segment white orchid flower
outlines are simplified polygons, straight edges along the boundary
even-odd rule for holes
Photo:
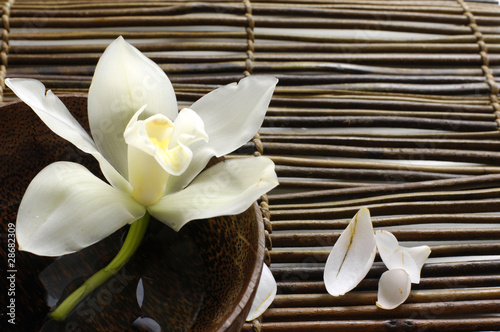
[[[62,102],[49,90],[46,95],[44,85],[36,80],[22,79],[7,79],[6,83],[54,132],[85,152],[92,154],[99,161],[102,172],[111,186],[100,180],[80,165],[68,162],[60,162],[49,165],[34,178],[22,200],[17,220],[17,239],[21,250],[47,256],[57,256],[77,251],[99,241],[125,225],[133,222],[147,212],[177,231],[190,220],[243,212],[254,201],[277,184],[273,163],[265,157],[239,159],[222,162],[199,174],[213,155],[219,157],[234,150],[251,139],[261,125],[277,81],[274,77],[249,77],[219,89],[205,96],[190,107],[178,113],[175,95],[169,79],[159,67],[120,37],[109,46],[99,60],[88,95],[88,112],[93,140],[72,116]],[[146,120],[139,120],[140,115],[146,115]]]
[[[204,170],[212,156],[220,157],[233,151],[250,140],[261,126],[277,81],[274,77],[248,77],[207,94],[190,107],[179,112],[173,88],[168,78],[161,68],[120,37],[109,45],[98,62],[88,95],[88,114],[92,137],[85,131],[60,100],[39,81],[28,79],[7,79],[6,83],[16,95],[32,108],[51,130],[83,151],[93,155],[97,160],[107,183],[99,179],[84,167],[73,162],[56,162],[43,169],[31,182],[21,202],[17,219],[16,234],[20,250],[46,256],[59,256],[77,251],[101,240],[127,224],[132,224],[128,234],[141,234],[145,226],[136,226],[138,221],[150,215],[177,231],[190,220],[241,213],[262,195],[278,184],[273,162],[265,157],[242,158],[221,162]],[[111,271],[123,266],[113,261]]]
[[[409,248],[401,246],[394,235],[388,231],[380,230],[374,233],[369,210],[363,207],[355,216],[341,235],[334,246],[326,262],[324,273],[324,280],[327,291],[334,296],[340,296],[356,287],[369,271],[373,263],[377,249],[388,270],[382,274],[379,283],[378,298],[376,305],[384,309],[394,309],[405,301],[411,293],[411,283],[419,283],[421,270],[431,251],[427,245]]]

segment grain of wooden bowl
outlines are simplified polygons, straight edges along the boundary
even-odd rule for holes
[[[258,206],[255,202],[246,212],[235,216],[225,216],[191,222],[177,233],[153,219],[141,247],[123,269],[91,294],[72,311],[64,322],[56,322],[47,316],[53,306],[79,286],[85,280],[108,263],[118,251],[128,228],[121,229],[105,239],[83,250],[60,258],[41,257],[25,252],[15,251],[16,303],[16,329],[28,331],[157,331],[240,331],[251,305],[259,279],[263,261],[265,244],[263,220]],[[82,164],[100,177],[100,171],[96,161],[50,131],[31,109],[22,102],[12,102],[1,107],[0,149],[1,217],[2,234],[12,233],[20,200],[31,179],[45,166],[57,160],[73,161]],[[87,111],[87,98],[83,95],[65,95],[60,97],[77,120],[88,130]],[[0,248],[2,261],[7,261],[7,244]],[[7,286],[8,280],[3,277],[1,283]]]

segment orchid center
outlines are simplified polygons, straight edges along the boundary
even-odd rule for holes
[[[190,147],[193,143],[202,140],[207,141],[208,137],[204,129],[204,124],[197,114],[190,110],[182,110],[174,122],[163,115],[157,114],[145,120],[137,120],[142,110],[137,112],[131,120],[124,134],[128,147],[128,154],[129,181],[132,186],[134,198],[140,203],[146,206],[156,203],[165,193],[165,189],[170,176],[179,176],[186,171],[191,162],[193,154]]]
[[[151,137],[150,136],[150,140],[153,145],[157,147],[160,151],[164,151],[168,150],[168,149],[171,139],[165,138],[159,141],[157,138]]]
[[[166,116],[158,115],[145,120],[145,126],[146,132],[149,138],[149,143],[156,148],[154,155],[158,161],[169,174],[179,175],[189,164],[191,159],[189,155],[185,156],[186,152],[179,146],[179,142],[173,139],[174,134],[179,137],[179,132],[183,128],[176,128],[174,123],[172,123]]]

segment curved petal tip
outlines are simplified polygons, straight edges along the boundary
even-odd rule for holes
[[[277,290],[277,285],[272,273],[268,267],[264,264],[262,269],[260,282],[253,302],[249,313],[245,321],[250,321],[255,319],[262,315],[265,311],[271,304],[276,296]]]
[[[404,269],[392,269],[383,273],[379,281],[378,299],[376,303],[377,306],[383,309],[391,310],[396,308],[406,300],[410,294],[411,288],[411,282],[409,274]]]

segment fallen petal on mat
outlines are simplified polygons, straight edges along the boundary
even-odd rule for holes
[[[369,210],[365,208],[361,208],[351,221],[347,227],[342,233],[335,244],[326,262],[324,273],[324,281],[328,293],[334,296],[341,296],[355,288],[366,275],[373,264],[376,252],[376,242],[370,215]]]

